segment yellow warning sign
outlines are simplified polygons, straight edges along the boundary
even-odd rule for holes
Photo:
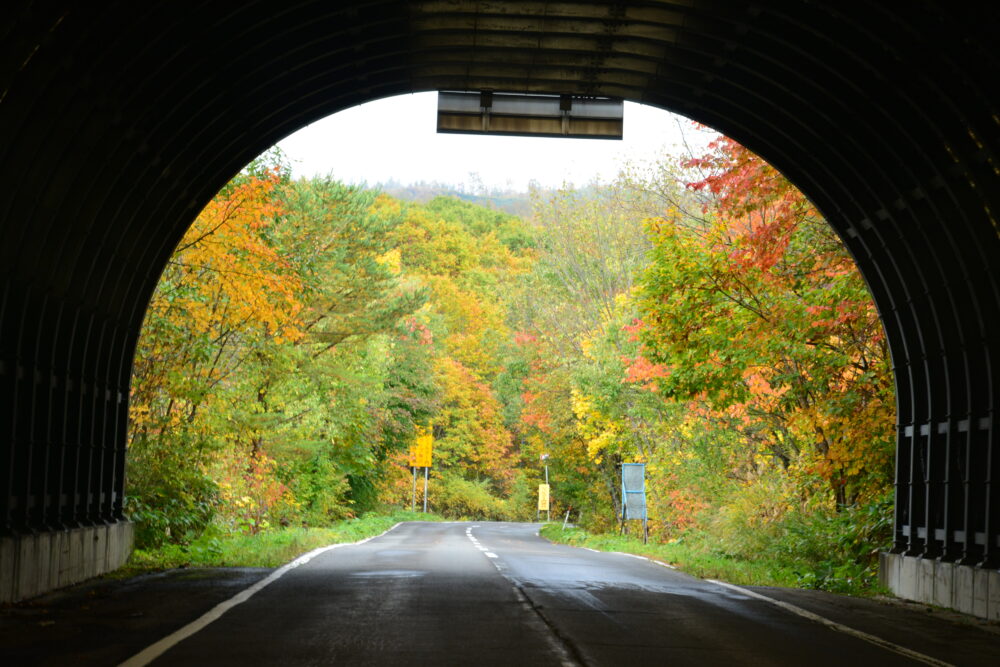
[[[549,493],[550,489],[548,484],[540,484],[538,487],[538,511],[549,511]]]
[[[409,451],[409,465],[413,467],[431,467],[432,463],[433,434],[431,430],[418,427],[415,444],[411,445]]]

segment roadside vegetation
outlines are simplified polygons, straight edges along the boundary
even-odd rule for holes
[[[314,549],[333,544],[354,542],[382,534],[402,521],[441,521],[436,515],[417,512],[397,512],[367,516],[362,518],[337,521],[326,527],[317,528],[303,527],[288,527],[251,534],[223,531],[216,525],[210,525],[199,536],[188,542],[166,542],[156,547],[136,548],[126,566],[111,575],[115,577],[132,576],[145,572],[176,568],[197,567],[278,567]]]
[[[878,553],[890,541],[894,400],[885,337],[866,287],[838,238],[808,201],[778,173],[741,146],[721,136],[702,157],[665,156],[659,165],[625,169],[612,183],[529,193],[523,218],[448,196],[414,203],[326,178],[293,180],[279,153],[263,155],[217,195],[181,241],[150,304],[135,363],[131,399],[127,510],[138,526],[135,566],[277,564],[328,540],[374,531],[410,506],[412,481],[406,453],[421,429],[435,437],[428,507],[440,517],[532,521],[546,454],[555,517],[568,512],[580,529],[545,533],[554,539],[620,547],[620,463],[646,463],[651,543],[645,548],[689,571],[739,582],[805,586],[847,592],[872,590]]]
[[[855,508],[838,513],[789,517],[773,526],[764,534],[748,531],[744,534],[720,534],[698,528],[680,532],[667,541],[652,539],[644,543],[640,535],[620,533],[591,533],[579,527],[550,523],[542,527],[540,534],[553,542],[606,551],[627,553],[645,556],[673,566],[692,576],[743,585],[792,587],[820,589],[838,593],[863,596],[890,593],[878,583],[877,570],[870,565],[873,547],[885,532],[888,518],[873,506],[861,517]]]

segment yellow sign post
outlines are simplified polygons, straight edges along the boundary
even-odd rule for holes
[[[550,496],[549,493],[550,489],[548,484],[540,484],[538,487],[538,511],[549,511]]]
[[[415,501],[417,468],[424,467],[424,500],[423,507],[425,513],[427,509],[427,489],[429,473],[429,468],[432,464],[433,433],[430,428],[417,427],[417,434],[415,443],[409,447],[409,464],[413,470],[413,498],[410,509],[415,509]]]

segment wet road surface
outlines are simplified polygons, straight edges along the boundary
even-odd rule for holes
[[[813,592],[766,588],[742,589],[699,580],[645,559],[550,544],[536,535],[537,525],[502,523],[407,523],[363,544],[331,549],[288,571],[171,647],[147,664],[145,658],[132,664],[229,666],[270,665],[757,665],[910,665],[929,664],[1000,665],[1000,635],[972,624],[957,623],[910,608]],[[148,627],[140,645],[132,638],[117,661],[62,660],[57,652],[35,663],[22,650],[18,664],[116,664],[183,625],[173,617],[150,642]],[[833,628],[773,604],[775,598],[841,625]],[[106,637],[105,644],[123,640],[120,634]],[[202,615],[190,609],[185,623]]]

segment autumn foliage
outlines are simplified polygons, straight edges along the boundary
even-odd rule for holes
[[[419,207],[327,179],[291,181],[279,162],[269,155],[235,179],[203,210],[174,252],[149,307],[134,369],[130,422],[129,511],[139,524],[140,545],[190,541],[208,526],[251,534],[283,525],[317,525],[409,499],[405,453],[419,426],[430,424],[437,439],[435,476],[449,485],[435,507],[446,512],[446,497],[461,511],[485,507],[492,516],[504,516],[520,463],[493,382],[502,365],[496,359],[508,336],[499,286],[523,271],[530,257],[530,234],[512,217],[443,200]]]
[[[696,539],[719,553],[747,558],[778,553],[798,564],[805,584],[833,588],[871,580],[878,548],[888,534],[893,448],[894,396],[884,333],[863,279],[838,238],[807,199],[768,164],[732,140],[720,136],[703,155],[662,165],[654,175],[629,173],[590,196],[591,207],[580,207],[577,193],[558,193],[536,207],[535,222],[555,236],[562,255],[540,258],[550,296],[535,291],[520,328],[532,333],[532,371],[523,380],[523,438],[559,462],[557,497],[578,511],[589,528],[612,530],[620,502],[616,464],[627,461],[646,462],[654,536],[659,540]],[[566,306],[567,297],[591,307]]]
[[[837,505],[846,506],[883,494],[891,472],[893,404],[888,352],[882,327],[865,284],[838,238],[808,201],[774,169],[734,141],[720,137],[707,157],[685,161],[685,166],[699,169],[700,178],[687,184],[692,191],[711,193],[701,204],[702,218],[695,234],[674,215],[648,220],[647,226],[655,244],[639,298],[645,326],[641,332],[644,356],[662,365],[666,374],[657,384],[669,397],[697,399],[717,418],[723,417],[763,454],[787,469],[820,476],[829,486]]]
[[[867,289],[844,247],[810,202],[773,168],[734,141],[720,136],[700,156],[667,159],[653,170],[626,169],[613,183],[532,193],[532,215],[525,220],[449,197],[413,204],[328,179],[293,181],[273,155],[256,162],[218,194],[182,239],[149,306],[135,365],[131,402],[129,506],[143,544],[189,541],[207,527],[254,533],[285,525],[312,525],[410,502],[411,478],[405,455],[419,427],[435,437],[431,508],[445,515],[483,519],[531,519],[544,456],[549,469],[555,511],[596,530],[620,530],[620,463],[646,462],[653,540],[694,540],[727,557],[752,558],[775,552],[795,562],[805,584],[831,588],[871,576],[873,558],[888,524],[894,422],[892,380],[885,337]]]

